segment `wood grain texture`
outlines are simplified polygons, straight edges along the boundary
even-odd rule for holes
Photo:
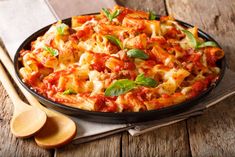
[[[182,157],[186,157],[190,156],[190,152],[188,142],[188,136],[186,128],[186,125],[185,121],[183,121],[178,123],[158,129],[154,131],[135,137],[133,137],[128,134],[127,133],[123,134],[122,141],[122,153],[123,157],[135,157],[139,156],[144,157],[159,156],[157,157],[166,156]]]
[[[235,52],[235,42],[234,38],[235,34],[235,1],[231,0],[226,0],[222,1],[218,0],[207,1],[201,0],[194,1],[188,0],[178,0],[177,2],[172,0],[167,0],[167,5],[169,13],[176,18],[196,25],[203,30],[207,32],[219,42],[222,47],[225,51],[228,67],[233,71],[235,71]],[[235,156],[235,103],[235,97],[232,96],[219,103],[215,106],[207,110],[204,115],[196,118],[191,118],[187,121],[189,136],[191,151],[193,156],[200,156],[204,157],[209,156]]]
[[[191,118],[187,121],[188,127],[190,144],[191,148],[192,156],[199,157],[219,156],[230,157],[235,156],[235,106],[234,108],[235,102],[235,97],[231,97],[213,107],[205,112],[202,116],[195,118]]]
[[[0,156],[5,157],[9,157],[16,156],[14,157],[29,156],[35,157],[39,156],[43,156],[47,157],[52,155],[53,154],[49,151],[42,149],[37,146],[32,138],[28,139],[18,139],[13,136],[10,131],[10,124],[11,116],[13,112],[13,105],[2,85],[0,82],[0,129],[0,136],[1,134],[0,143]]]
[[[66,156],[73,157],[85,157],[83,156],[92,157],[119,157],[120,155],[120,148],[121,138],[121,134],[118,134],[111,136],[101,139],[91,142],[78,145],[70,144],[62,148],[56,150],[56,154],[54,154],[58,157],[62,157]]]
[[[162,15],[166,15],[166,11],[165,7],[164,0],[116,0],[117,4],[130,8],[138,10],[150,11],[154,11],[157,14]]]

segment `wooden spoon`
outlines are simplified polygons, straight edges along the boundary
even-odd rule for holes
[[[43,127],[46,122],[47,117],[45,113],[41,110],[37,108],[28,105],[21,100],[10,81],[3,68],[1,64],[0,65],[0,72],[1,74],[0,79],[1,81],[12,101],[14,106],[14,110],[10,125],[11,127],[11,132],[17,137],[19,137],[24,138],[29,137],[36,133]]]
[[[14,80],[25,96],[28,101],[31,105],[39,108],[44,111],[47,115],[47,119],[46,123],[43,128],[39,131],[35,137],[35,140],[38,145],[44,148],[54,148],[59,147],[70,142],[74,137],[76,134],[76,124],[68,117],[55,111],[49,110],[41,105],[37,100],[38,99],[34,98],[25,88],[24,89],[17,79],[15,73],[13,65],[11,61],[7,55],[2,48],[1,46],[0,48],[0,60],[1,58],[3,64],[6,66],[8,71],[11,75]]]

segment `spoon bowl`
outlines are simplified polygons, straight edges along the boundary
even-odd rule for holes
[[[44,128],[46,128],[41,130],[36,134],[35,139],[36,143],[41,147],[48,149],[56,147],[59,147],[70,142],[74,137],[76,134],[76,126],[74,122],[71,119],[60,116],[60,115],[55,114],[52,116],[48,117],[47,121]]]
[[[10,123],[11,131],[16,137],[22,138],[26,138],[31,136],[38,132],[45,124],[47,119],[46,114],[40,110],[36,108],[32,107],[31,106],[28,110],[21,112],[15,116],[14,114]]]

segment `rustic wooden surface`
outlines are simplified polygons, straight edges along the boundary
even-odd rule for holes
[[[28,156],[52,156],[54,150],[45,150],[41,148],[38,147],[33,140],[34,139],[18,139],[13,136],[10,132],[10,122],[11,116],[13,112],[13,105],[6,92],[1,83],[0,84],[0,137],[0,156],[3,157],[11,157],[15,156],[19,157]]]
[[[189,144],[188,141],[188,135],[185,121],[183,121],[169,126],[163,127],[151,132],[141,135],[137,137],[133,137],[128,134],[123,134],[122,143],[122,153],[124,157],[128,157],[129,156],[133,157],[144,156],[148,157],[155,156],[166,156],[185,157],[190,156]]]
[[[199,0],[195,1],[189,0],[177,0],[177,2],[173,0],[168,0],[167,3],[168,13],[178,19],[183,20],[197,26],[212,35],[222,46],[226,53],[228,66],[231,70],[235,71],[235,42],[234,38],[235,34],[235,1],[229,0],[222,0],[224,1],[217,0],[209,1]],[[191,118],[187,120],[187,127],[189,134],[189,140],[192,156],[235,156],[235,97],[232,96],[218,104],[210,109],[203,115],[195,118]]]
[[[132,137],[126,132],[110,136],[102,139],[87,143],[78,145],[70,144],[62,148],[54,150],[45,150],[37,147],[32,139],[23,140],[14,138],[10,132],[9,127],[12,111],[12,106],[11,101],[7,95],[1,84],[0,85],[0,136],[0,156],[61,156],[98,156],[110,156],[114,157],[118,156],[122,156],[126,157],[131,156],[135,157],[142,156],[150,157],[151,156],[204,156],[235,156],[235,97],[232,96],[214,106],[206,111],[202,116],[194,117],[184,121],[168,126],[164,127],[137,137]],[[235,35],[235,2],[232,0],[223,0],[225,1],[215,0],[208,1],[200,0],[139,0],[117,0],[118,4],[137,9],[146,10],[153,10],[158,14],[164,15],[168,13],[176,18],[187,22],[197,26],[210,34],[219,42],[226,52],[229,67],[235,72],[235,40],[233,39]]]

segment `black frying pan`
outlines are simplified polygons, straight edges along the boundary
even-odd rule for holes
[[[15,55],[14,60],[14,65],[16,74],[19,81],[23,86],[25,88],[39,100],[43,104],[48,107],[58,111],[62,113],[79,117],[91,121],[107,123],[133,123],[146,121],[158,119],[174,115],[180,113],[189,109],[203,100],[208,93],[219,83],[222,78],[224,74],[225,68],[225,57],[218,61],[217,65],[221,68],[221,71],[218,80],[206,90],[196,97],[190,100],[186,101],[182,103],[167,107],[160,109],[148,111],[140,112],[132,112],[114,113],[100,112],[92,111],[88,111],[72,107],[64,105],[60,103],[54,102],[43,96],[39,94],[33,90],[22,81],[19,74],[19,69],[23,66],[18,60],[19,56],[19,52],[23,49],[30,49],[31,42],[35,40],[39,36],[43,35],[50,27],[52,25],[48,25],[34,33],[25,40],[18,49]],[[204,32],[199,29],[199,36],[207,40],[213,41],[220,47],[218,43],[214,39]],[[182,21],[176,20],[180,24],[186,27],[193,27],[193,26]],[[71,17],[66,19],[62,20],[62,22],[71,26]],[[156,18],[158,19],[161,17],[159,16]]]

